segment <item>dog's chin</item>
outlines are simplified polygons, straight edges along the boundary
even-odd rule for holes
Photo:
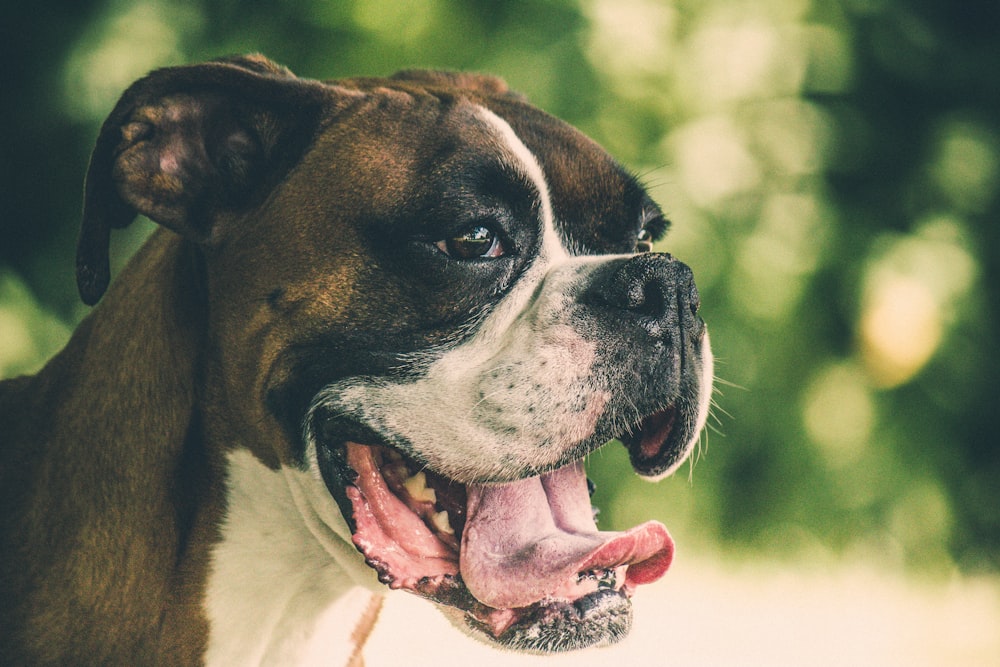
[[[496,636],[492,627],[477,620],[466,612],[451,606],[437,605],[441,612],[453,625],[477,640],[518,652],[543,654],[612,645],[624,639],[630,631],[632,622],[632,604],[628,596],[618,591],[604,590],[586,595],[572,602],[556,601],[538,604],[528,609],[520,610],[515,621],[508,626],[502,634]]]

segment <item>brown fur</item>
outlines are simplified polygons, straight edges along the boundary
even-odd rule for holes
[[[5,602],[0,608],[0,664],[194,664],[203,647],[206,624],[198,601],[204,581],[186,578],[185,571],[202,569],[205,553],[187,554],[187,545],[211,535],[219,510],[218,471],[200,437],[195,393],[204,335],[200,303],[193,299],[194,259],[175,236],[161,232],[144,248],[105,301],[81,325],[66,348],[37,376],[0,384],[0,432],[4,441],[0,486],[3,496],[3,558],[0,566]],[[165,276],[174,279],[157,290],[148,287],[162,282]]]
[[[473,297],[459,281],[435,283],[435,299],[416,307],[409,281],[387,281],[364,230],[369,220],[405,218],[401,207],[422,194],[423,167],[436,159],[441,146],[462,145],[486,154],[489,137],[470,128],[471,101],[489,106],[509,120],[531,149],[543,141],[532,127],[545,124],[557,146],[574,144],[575,155],[596,150],[562,124],[525,105],[496,78],[413,72],[391,80],[355,80],[326,84],[302,79],[258,56],[158,71],[126,91],[101,130],[87,176],[85,209],[78,249],[78,285],[86,303],[99,303],[65,347],[38,375],[0,383],[0,664],[201,664],[209,625],[202,606],[210,555],[224,508],[223,458],[228,448],[245,447],[271,468],[296,459],[303,399],[318,378],[302,380],[303,370],[342,361],[329,353],[330,342],[361,336],[380,341],[386,325],[385,304],[392,304],[391,324],[397,336],[435,335]],[[584,246],[605,217],[625,218],[623,211],[571,210],[573,182],[619,186],[623,180],[609,158],[570,164],[546,161],[557,214],[575,220]],[[108,292],[108,241],[111,230],[129,224],[139,212],[166,227],[155,233]],[[372,625],[366,620],[355,636],[362,642]],[[587,200],[619,201],[613,192]]]

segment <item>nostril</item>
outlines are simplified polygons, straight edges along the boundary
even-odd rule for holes
[[[655,281],[649,281],[635,286],[639,289],[633,289],[634,297],[629,304],[629,310],[640,315],[652,318],[658,318],[664,315],[666,308],[666,299],[661,285]]]
[[[692,315],[696,315],[700,308],[700,298],[698,290],[692,279],[689,290],[688,297],[689,308]]]
[[[701,305],[691,270],[682,263],[665,254],[650,253],[623,260],[612,261],[592,274],[593,281],[581,296],[582,300],[614,311],[617,317],[627,314],[631,320],[655,337],[672,336],[672,331],[680,329],[682,333],[690,327],[697,327],[700,320],[696,313]]]

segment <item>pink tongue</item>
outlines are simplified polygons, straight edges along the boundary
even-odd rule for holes
[[[674,545],[665,527],[660,522],[650,521],[624,532],[599,532],[594,521],[582,461],[544,475],[504,484],[468,485],[467,516],[461,544],[460,567],[463,580],[472,594],[485,605],[499,609],[523,607],[545,599],[575,599],[591,591],[578,582],[580,573],[629,566],[624,583],[625,592],[629,594],[634,586],[655,581],[666,572],[672,559]]]

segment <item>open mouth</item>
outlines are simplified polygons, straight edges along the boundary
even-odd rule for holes
[[[541,475],[507,483],[463,484],[429,471],[390,447],[346,442],[343,447],[346,489],[352,512],[353,542],[382,581],[391,588],[408,590],[461,612],[465,623],[501,644],[527,651],[565,650],[615,642],[626,635],[631,623],[631,596],[638,585],[650,583],[665,575],[673,556],[674,544],[664,525],[653,520],[622,532],[598,531],[582,460]],[[647,418],[634,438],[642,443],[643,455],[651,455],[666,442],[673,419],[672,409]]]

